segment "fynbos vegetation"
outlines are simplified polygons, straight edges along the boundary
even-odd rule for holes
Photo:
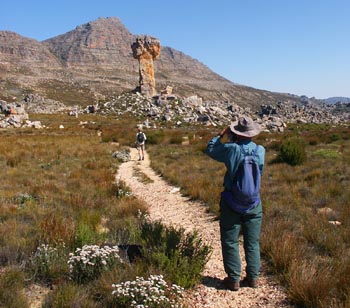
[[[4,307],[29,307],[31,299],[24,290],[36,283],[53,288],[43,300],[43,307],[103,307],[148,305],[154,307],[161,302],[164,307],[175,305],[181,306],[181,288],[191,288],[201,280],[201,273],[210,253],[210,247],[203,244],[196,233],[186,233],[182,230],[164,226],[161,222],[152,222],[147,219],[147,205],[135,198],[124,182],[115,182],[114,176],[121,162],[112,155],[116,151],[134,144],[136,122],[127,118],[123,121],[97,116],[86,116],[86,126],[80,127],[77,119],[56,115],[35,115],[40,121],[51,128],[43,130],[22,129],[1,131],[0,160],[2,171],[0,190],[0,225],[1,233],[0,258],[1,264],[0,305]],[[262,183],[264,218],[262,237],[262,253],[287,289],[291,300],[296,304],[307,307],[349,307],[350,278],[349,240],[350,206],[349,199],[350,160],[349,127],[304,126],[291,126],[283,135],[267,133],[259,135],[259,141],[267,148],[266,165]],[[181,187],[182,192],[205,203],[211,212],[217,213],[224,169],[221,165],[207,158],[203,153],[208,140],[217,132],[210,129],[169,129],[165,128],[146,131],[150,141],[148,148],[153,167],[173,184]],[[141,177],[146,185],[150,180],[134,169],[135,176]],[[129,284],[140,287],[126,292],[122,287]],[[128,247],[136,248],[134,256],[128,256]],[[156,296],[153,303],[146,301],[147,296]],[[151,293],[157,288],[159,297]],[[146,288],[145,293],[138,293],[141,288]],[[64,129],[57,128],[62,124]]]
[[[165,287],[155,300],[180,304],[180,293],[171,286],[189,287],[197,283],[211,249],[204,245],[196,235],[163,226],[160,222],[147,221],[147,206],[141,201],[136,199],[124,183],[115,181],[114,177],[120,163],[112,154],[117,150],[132,144],[134,139],[134,126],[128,118],[128,124],[105,118],[86,118],[88,125],[81,127],[76,119],[54,115],[36,116],[51,128],[44,130],[21,129],[21,130],[1,130],[0,163],[3,174],[0,187],[0,229],[1,233],[0,248],[0,307],[28,307],[33,299],[23,291],[35,283],[47,288],[54,286],[43,301],[43,307],[114,307],[117,300],[112,285],[121,284],[135,280],[146,279],[151,276],[162,277],[161,284]],[[132,300],[132,294],[123,294],[123,303],[143,304]],[[134,256],[130,256],[130,247],[139,248]],[[106,142],[102,135],[109,135],[114,142]],[[59,129],[60,124],[66,128]]]
[[[340,127],[300,125],[302,126],[291,126],[285,134],[260,134],[257,140],[266,147],[267,151],[265,171],[262,180],[262,195],[264,212],[262,238],[262,251],[265,259],[269,261],[273,270],[287,288],[291,299],[295,304],[305,307],[350,307],[349,267],[350,261],[349,257],[350,245],[349,239],[350,199],[349,191],[350,171],[349,165],[350,159],[349,127]],[[188,130],[190,145],[169,144],[164,140],[150,149],[153,167],[175,185],[181,186],[185,193],[206,203],[211,211],[218,214],[218,203],[224,169],[220,164],[206,158],[203,153],[207,142],[216,132],[201,131],[195,132]]]

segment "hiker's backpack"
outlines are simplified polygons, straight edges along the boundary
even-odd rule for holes
[[[239,145],[242,153],[243,154],[243,158],[239,165],[233,180],[232,193],[230,192],[229,200],[225,199],[234,210],[241,213],[245,213],[257,206],[260,202],[260,188],[261,174],[259,166],[257,152],[258,144],[251,154],[247,151],[244,150],[243,145]]]
[[[140,142],[140,144],[144,142],[145,138],[144,134],[141,132],[140,131],[137,135],[137,140],[139,144]]]

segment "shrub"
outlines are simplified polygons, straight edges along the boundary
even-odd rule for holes
[[[169,143],[172,144],[182,144],[183,139],[182,137],[182,133],[178,131],[171,133],[170,136]]]
[[[90,224],[83,222],[79,222],[78,226],[77,226],[75,242],[76,246],[81,246],[88,245],[92,243],[96,243],[101,237],[102,239],[103,234],[99,234],[94,230],[94,226]]]
[[[122,263],[123,261],[119,255],[119,249],[117,246],[111,247],[108,246],[100,247],[96,245],[86,245],[81,248],[76,249],[75,253],[70,253],[68,262],[69,266],[70,277],[75,281],[79,283],[87,282],[98,278],[103,271],[107,270],[117,263],[117,262]]]
[[[131,264],[126,262],[121,265],[114,266],[110,270],[102,272],[100,277],[89,284],[89,291],[93,299],[99,303],[99,307],[121,307],[117,305],[116,306],[114,297],[112,294],[113,289],[111,285],[123,282],[135,280],[136,276],[148,277],[152,271],[154,272],[152,268],[148,267],[140,262],[136,262]]]
[[[51,282],[65,275],[67,271],[66,268],[67,257],[64,243],[56,247],[52,247],[46,244],[41,244],[36,250],[33,254],[30,259],[30,268],[33,273],[35,280],[42,280],[47,282]]]
[[[283,142],[280,148],[279,155],[279,159],[288,164],[293,165],[291,166],[300,165],[306,161],[306,156],[305,145],[302,141],[301,139],[295,137],[286,140]]]
[[[164,280],[162,275],[157,276],[152,274],[146,281],[143,277],[136,277],[136,281],[128,281],[117,284],[113,284],[112,287],[114,290],[112,293],[114,297],[116,306],[121,308],[138,307],[145,307],[154,308],[161,307],[165,308],[169,307],[183,307],[179,303],[183,289],[175,284],[170,286]]]
[[[159,144],[163,141],[164,137],[164,132],[160,130],[159,131],[155,131],[149,132],[147,134],[147,139],[146,143],[151,144]]]
[[[168,279],[183,287],[188,288],[194,286],[200,279],[202,272],[211,252],[211,248],[203,243],[196,232],[186,233],[184,229],[176,229],[173,227],[166,227],[160,222],[148,222],[146,219],[141,226],[141,236],[148,250],[144,251],[148,264],[163,271]]]
[[[308,141],[310,145],[313,145],[314,146],[320,143],[320,138],[316,136],[312,136],[314,137],[310,137]]]
[[[342,139],[341,135],[340,135],[337,133],[332,133],[334,134],[330,134],[327,139],[327,142],[330,143],[337,141]]]

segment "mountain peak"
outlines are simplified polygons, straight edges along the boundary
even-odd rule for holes
[[[120,55],[131,57],[131,50],[130,45],[133,40],[133,36],[125,27],[117,17],[111,17],[109,18],[101,18],[76,27],[74,30],[44,41],[45,44],[68,66],[84,65],[93,66],[99,65],[107,67],[114,63],[119,63]]]
[[[45,64],[51,66],[56,67],[60,65],[57,60],[52,54],[47,47],[43,45],[38,41],[34,39],[25,37],[18,34],[14,32],[8,31],[0,31],[0,56],[1,62],[4,64],[5,70],[8,65],[4,63],[12,63],[22,67],[36,64],[37,65]]]
[[[130,32],[117,17],[107,17],[94,20],[78,26],[73,30],[41,42],[32,39],[28,39],[11,32],[0,32],[0,77],[19,80],[25,85],[32,85],[32,91],[38,91],[38,94],[55,96],[49,97],[60,101],[59,94],[64,87],[75,93],[79,93],[80,89],[85,89],[96,94],[111,95],[133,90],[139,86],[139,62],[134,59],[131,47],[137,37]],[[278,103],[278,101],[297,100],[294,96],[266,91],[235,84],[212,71],[207,66],[187,55],[170,47],[161,47],[159,59],[154,63],[155,85],[158,93],[167,86],[172,86],[177,96],[186,96],[199,95],[203,100],[233,102],[242,106],[256,107],[262,104]],[[88,100],[84,97],[69,95],[70,102],[78,103],[81,99]],[[51,77],[52,83],[48,82]]]

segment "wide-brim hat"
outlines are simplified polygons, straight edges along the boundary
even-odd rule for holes
[[[255,122],[250,118],[245,116],[241,116],[237,121],[231,123],[230,128],[231,131],[237,135],[247,137],[253,137],[257,135],[261,132],[261,128],[259,124]]]

